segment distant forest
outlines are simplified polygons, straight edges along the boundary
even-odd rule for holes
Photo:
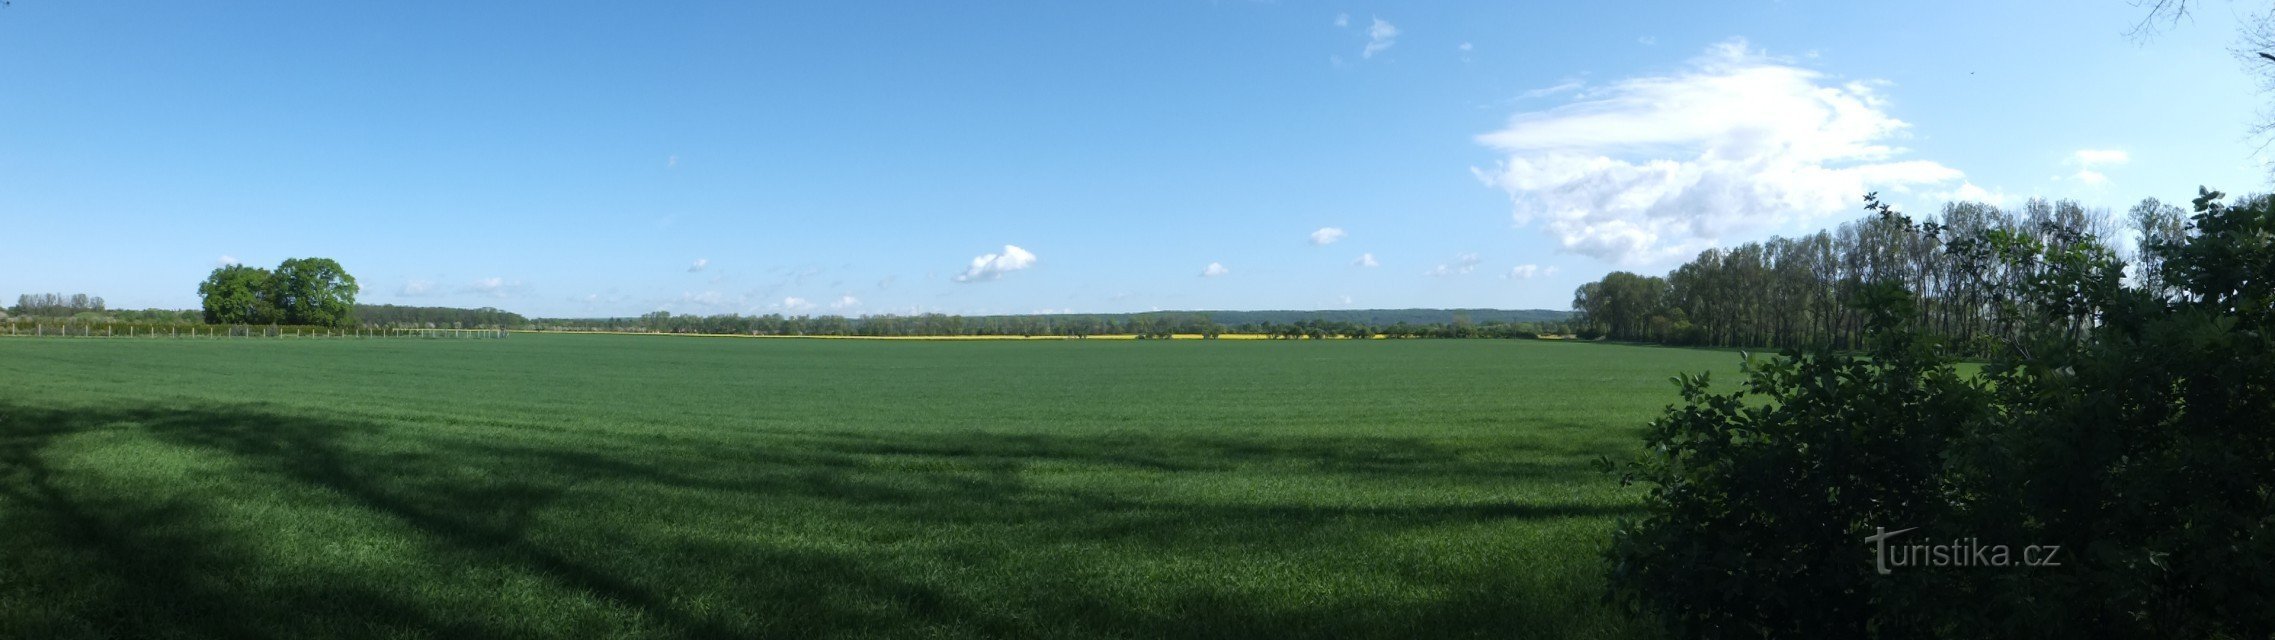
[[[1925,233],[1915,233],[1890,210],[1809,235],[1707,250],[1662,277],[1618,271],[1576,289],[1574,323],[1580,336],[1686,345],[1784,348],[1821,345],[1844,349],[1859,347],[1866,333],[1866,316],[1855,299],[1864,283],[1893,280],[1917,295],[1914,312],[1922,326],[1955,339],[1962,350],[1981,353],[1984,341],[2008,340],[2021,329],[2003,320],[2002,308],[2028,303],[2026,296],[2056,265],[2035,261],[2012,263],[2001,258],[2035,251],[2070,260],[2096,240],[2131,235],[2135,246],[2119,248],[2132,273],[2151,291],[2166,291],[2152,245],[2186,239],[2188,216],[2184,209],[2150,198],[2134,206],[2120,222],[2108,210],[2087,208],[2073,201],[2030,200],[2014,210],[1973,202],[1953,202],[1923,220]]]

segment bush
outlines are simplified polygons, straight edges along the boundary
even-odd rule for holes
[[[2126,286],[2120,261],[2093,238],[1991,234],[1973,240],[2028,277],[1998,305],[2015,331],[2002,337],[1980,377],[1958,376],[1945,344],[1908,323],[1910,296],[1892,284],[1865,287],[1858,305],[1871,320],[1866,354],[1792,351],[1750,366],[1741,389],[1716,395],[1703,375],[1680,377],[1684,401],[1649,427],[1646,454],[1613,469],[1648,487],[1645,518],[1619,524],[1608,552],[1613,600],[1685,637],[2275,637],[2275,209],[2262,199],[2226,208],[2208,191],[2198,201],[2193,234],[2151,247],[2166,289]],[[2011,563],[2029,547],[2050,548],[2052,566],[1909,566],[1883,573],[1881,544],[1905,546],[1897,531],[1916,544],[2004,545]]]

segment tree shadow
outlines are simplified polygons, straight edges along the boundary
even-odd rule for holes
[[[707,517],[721,512],[776,526],[826,531],[875,529],[903,535],[977,526],[1039,548],[1090,545],[1140,554],[1253,549],[1261,553],[1300,553],[1314,545],[1360,545],[1383,533],[1450,525],[1628,515],[1633,506],[1582,503],[1258,504],[1200,503],[1138,492],[1037,485],[1023,474],[1040,464],[1176,475],[1281,466],[1362,481],[1425,478],[1479,484],[1578,474],[1584,462],[1527,447],[1482,452],[1411,438],[1088,437],[971,433],[753,432],[747,443],[647,443],[523,438],[506,441],[239,405],[107,408],[37,408],[0,401],[0,514],[13,534],[7,566],[30,575],[31,590],[1,591],[0,616],[35,623],[38,637],[483,637],[612,635],[703,638],[852,635],[1242,637],[1265,635],[1409,636],[1442,622],[1444,635],[1505,634],[1537,613],[1498,600],[1573,595],[1473,589],[1388,612],[1267,605],[1201,590],[1165,597],[1194,616],[1168,616],[1103,593],[1045,592],[1004,603],[912,566],[1008,567],[1002,548],[983,545],[953,559],[896,557],[893,551],[817,550],[719,530]],[[355,575],[281,575],[211,505],[230,497],[188,490],[161,496],[141,495],[65,469],[49,459],[58,440],[122,427],[170,446],[222,457],[262,482],[281,482],[401,526],[434,553],[404,559],[411,564],[471,563],[537,578],[553,599],[588,601],[608,612],[588,623],[522,620],[477,602],[440,606],[415,588]],[[687,501],[652,513],[622,513],[629,494]],[[562,524],[560,513],[606,515],[616,519],[586,527]],[[616,526],[662,534],[610,541]],[[688,575],[657,575],[649,566],[684,568]]]

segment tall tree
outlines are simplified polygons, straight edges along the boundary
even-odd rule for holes
[[[276,321],[275,309],[268,294],[272,275],[267,269],[232,264],[215,269],[199,287],[205,321],[212,324],[253,324]]]
[[[354,278],[335,261],[327,258],[296,258],[283,261],[272,276],[269,298],[284,322],[291,324],[330,326],[343,326],[349,324],[353,315],[355,295],[359,290]]]

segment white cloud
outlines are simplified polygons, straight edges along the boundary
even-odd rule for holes
[[[435,292],[435,283],[430,280],[414,279],[406,282],[400,289],[398,295],[406,297],[414,297],[428,295]]]
[[[1369,42],[1362,51],[1362,58],[1370,58],[1374,55],[1395,45],[1396,39],[1400,32],[1394,25],[1376,17],[1368,29]]]
[[[1455,262],[1440,264],[1423,274],[1441,277],[1472,273],[1482,261],[1478,254],[1472,253],[1464,253],[1456,256]]]
[[[2087,167],[2109,165],[2122,165],[2129,162],[2129,154],[2123,150],[2079,149],[2072,154],[2071,161],[2075,164]]]
[[[1361,253],[1363,254],[1352,262],[1352,265],[1360,267],[1369,268],[1379,267],[1379,263],[1371,253]]]
[[[2074,152],[2066,162],[2080,168],[2070,177],[2089,186],[2100,186],[2108,182],[2108,176],[2097,168],[2125,165],[2130,161],[2129,154],[2123,150],[2105,149],[2081,149]]]
[[[466,288],[463,292],[497,298],[507,298],[516,296],[524,289],[524,285],[518,281],[510,281],[500,277],[490,277],[476,280]]]
[[[799,297],[791,296],[784,298],[779,307],[784,310],[789,311],[799,311],[808,310],[814,308],[814,303]]]
[[[1035,255],[1017,246],[1008,244],[1003,247],[1003,253],[989,253],[974,258],[965,272],[952,278],[957,282],[975,282],[995,280],[1010,272],[1030,268],[1037,260]]]
[[[1210,262],[1200,274],[1201,277],[1210,278],[1222,276],[1229,274],[1229,270],[1220,263],[1216,262]]]
[[[699,258],[692,263],[688,270],[690,272],[699,272],[705,270],[709,264],[708,258]]]
[[[223,254],[216,261],[216,267],[224,267],[238,265],[242,263],[234,256]]]
[[[667,169],[675,169],[679,160],[675,154],[667,157]]]
[[[1987,190],[1970,182],[1963,182],[1959,187],[1947,195],[1944,199],[1949,201],[1966,202],[1977,202],[1987,204],[1996,207],[2003,207],[2009,200],[2008,195],[2002,191]]]
[[[845,294],[839,299],[831,303],[829,307],[835,310],[842,310],[854,308],[861,305],[861,300],[850,294]]]
[[[1517,280],[1525,280],[1540,276],[1552,276],[1559,270],[1554,266],[1543,267],[1533,264],[1524,264],[1513,267],[1503,278]]]
[[[1472,169],[1480,179],[1509,193],[1518,224],[1536,223],[1568,251],[1633,265],[1686,256],[1733,233],[1765,230],[1851,210],[1862,193],[1879,189],[1903,193],[1915,186],[1945,184],[1963,178],[1962,172],[1932,161],[1893,159],[1905,150],[1890,145],[1909,125],[1888,114],[1874,82],[1836,83],[1823,74],[1750,49],[1742,39],[1716,45],[1675,74],[1627,79],[1592,90],[1576,101],[1550,109],[1516,114],[1504,129],[1479,136],[1477,141],[1506,155],[1493,169]]]
[[[1517,100],[1528,100],[1577,91],[1585,87],[1585,83],[1575,79],[1568,79],[1551,86],[1526,91],[1518,96]]]
[[[1458,45],[1458,50],[1464,52],[1469,52],[1473,50],[1473,45],[1469,42],[1463,42]]]
[[[1348,13],[1338,13],[1335,17],[1333,21],[1334,26],[1339,28],[1348,27],[1350,17]]]
[[[1322,246],[1336,242],[1347,235],[1344,230],[1336,227],[1323,227],[1311,233],[1309,237],[1312,244],[1316,246]]]
[[[1657,42],[1654,36],[1645,35],[1638,38],[1637,42],[1642,45],[1647,46],[1655,46]]]

